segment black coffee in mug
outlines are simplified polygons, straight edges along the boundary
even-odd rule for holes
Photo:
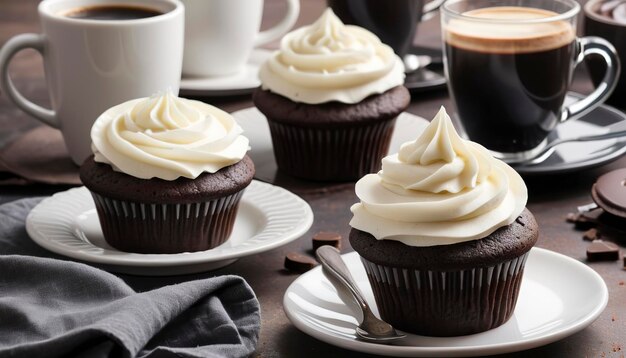
[[[346,24],[356,25],[368,29],[378,36],[382,42],[393,48],[394,52],[400,56],[405,55],[408,51],[415,35],[416,27],[422,16],[424,0],[394,0],[390,1],[378,0],[327,0],[328,4],[339,18]]]
[[[144,7],[125,5],[99,5],[97,6],[89,6],[73,9],[66,12],[63,15],[70,18],[97,20],[130,20],[147,18],[157,16],[164,13],[150,8]]]
[[[530,150],[540,145],[559,118],[574,66],[576,46],[574,29],[570,23],[563,21],[521,24],[517,26],[490,24],[468,21],[450,21],[446,29],[444,43],[446,49],[450,91],[457,105],[458,114],[469,137],[493,151],[506,153]],[[557,14],[546,10],[522,7],[495,7],[469,11],[468,16],[495,19],[528,19],[554,16]]]

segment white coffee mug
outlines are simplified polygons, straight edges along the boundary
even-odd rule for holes
[[[284,35],[295,23],[298,17],[300,5],[298,0],[287,0],[288,9],[284,18],[277,24],[269,30],[259,32],[263,11],[263,0],[182,0],[186,8],[185,23],[185,41],[183,63],[183,75],[190,77],[212,77],[232,75],[243,69],[253,48],[267,43]]]
[[[90,129],[96,118],[108,108],[134,98],[149,96],[157,92],[169,89],[178,94],[181,74],[184,34],[184,6],[177,0],[126,0],[124,5],[148,8],[163,13],[149,18],[125,20],[101,20],[73,18],[64,15],[70,10],[105,5],[121,5],[114,0],[45,0],[39,4],[38,11],[42,27],[42,34],[21,34],[10,39],[0,51],[0,88],[21,109],[45,123],[61,130],[69,153],[76,164],[81,164],[91,153]],[[8,73],[9,62],[16,53],[29,47],[40,52],[43,58],[46,81],[52,104],[52,110],[41,107],[24,98],[15,88]]]

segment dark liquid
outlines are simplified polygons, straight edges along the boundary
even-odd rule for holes
[[[96,6],[84,7],[71,10],[64,15],[67,17],[80,19],[101,20],[130,20],[147,18],[163,14],[163,13],[150,8],[133,6],[111,5],[106,5],[104,6]]]
[[[457,105],[458,112],[469,138],[492,150],[506,153],[530,150],[538,146],[545,138],[558,119],[571,77],[575,47],[573,42],[559,48],[519,54],[506,54],[483,52],[465,49],[446,44],[447,61],[450,81],[448,85]]]
[[[416,26],[422,14],[423,0],[394,0],[390,1],[378,0],[328,0],[328,4],[339,18],[346,24],[350,24],[363,27],[371,31],[379,37],[382,42],[393,48],[394,52],[402,56],[407,53],[412,43],[415,34]]]

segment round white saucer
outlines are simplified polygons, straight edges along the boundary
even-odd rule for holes
[[[220,77],[182,77],[180,84],[180,94],[188,96],[226,96],[241,95],[250,93],[261,84],[258,78],[258,71],[261,64],[270,57],[272,51],[264,49],[254,49],[251,53],[249,60],[242,71],[236,74]]]
[[[26,220],[26,228],[29,235],[38,245],[58,254],[94,264],[110,271],[140,275],[155,276],[185,274],[213,270],[227,265],[243,257],[270,250],[288,243],[298,238],[309,229],[313,221],[313,214],[309,205],[295,194],[276,186],[253,180],[242,197],[232,233],[228,241],[216,248],[206,251],[175,254],[140,254],[123,252],[111,247],[105,242],[92,198],[88,190],[84,187],[76,188],[56,194],[44,200],[31,211]]]
[[[619,158],[626,153],[626,141],[623,137],[594,141],[565,143],[556,147],[555,151],[545,161],[535,165],[512,165],[515,170],[524,175],[547,174],[559,174],[591,168],[606,164]],[[603,104],[587,114],[576,120],[570,120],[557,126],[549,136],[548,140],[550,141],[587,135],[597,135],[626,129],[626,113],[607,105]],[[566,106],[585,96],[570,91],[565,100]]]
[[[351,350],[373,354],[409,357],[453,357],[490,355],[525,350],[554,342],[581,330],[593,322],[605,308],[608,301],[608,290],[602,278],[593,270],[580,262],[560,254],[540,248],[533,248],[528,258],[516,308],[510,320],[500,327],[478,334],[455,337],[430,337],[408,334],[407,338],[392,345],[375,344],[357,340],[355,334],[357,322],[350,307],[341,301],[334,287],[318,267],[302,275],[291,284],[284,295],[283,306],[287,316],[298,329],[324,342]],[[366,274],[357,253],[353,252],[342,256],[361,290],[377,316],[378,312]]]

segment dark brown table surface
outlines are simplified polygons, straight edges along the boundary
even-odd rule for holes
[[[236,274],[245,277],[257,294],[262,308],[262,328],[256,356],[269,357],[368,357],[366,355],[341,349],[314,339],[296,329],[287,319],[282,308],[283,293],[297,275],[285,272],[282,267],[285,253],[292,251],[305,253],[310,251],[312,234],[324,230],[337,231],[343,235],[343,252],[352,251],[346,237],[349,231],[350,205],[357,201],[352,184],[327,186],[317,185],[305,190],[300,186],[286,183],[287,189],[293,190],[311,205],[315,216],[315,223],[304,236],[288,245],[262,254],[244,258],[225,268],[206,274],[164,278],[160,277],[145,278],[124,276],[125,280],[139,291],[181,281],[224,274]],[[575,210],[577,206],[591,202],[589,191],[594,180],[603,173],[626,166],[626,157],[598,168],[565,175],[530,177],[525,178],[529,189],[529,209],[534,213],[540,226],[540,236],[537,246],[558,252],[584,262],[586,243],[581,238],[582,234],[565,221],[566,214]],[[607,308],[593,324],[582,331],[560,341],[536,349],[505,355],[511,357],[625,357],[626,347],[626,273],[619,261],[588,264],[603,277],[609,289],[609,302]],[[10,67],[16,85],[29,98],[43,105],[49,105],[40,57],[35,51],[27,50],[17,56]],[[36,13],[37,0],[0,0],[0,45],[12,36],[24,32],[39,32],[39,25]],[[19,110],[0,93],[0,148],[18,133],[38,125],[36,121]],[[408,111],[426,118],[431,118],[441,104],[452,108],[446,91],[414,94]],[[3,202],[30,196],[46,195],[66,188],[40,185],[0,187],[0,197]],[[439,46],[440,37],[438,18],[419,26],[416,43],[434,47]],[[249,95],[235,98],[202,98],[208,102],[230,111],[252,106]],[[320,14],[324,6],[323,0],[303,0],[299,24],[309,24]],[[266,22],[270,23],[281,16],[285,7],[281,0],[266,0]],[[578,69],[572,89],[587,94],[591,88],[584,69]],[[622,253],[626,253],[626,248],[622,243]]]

